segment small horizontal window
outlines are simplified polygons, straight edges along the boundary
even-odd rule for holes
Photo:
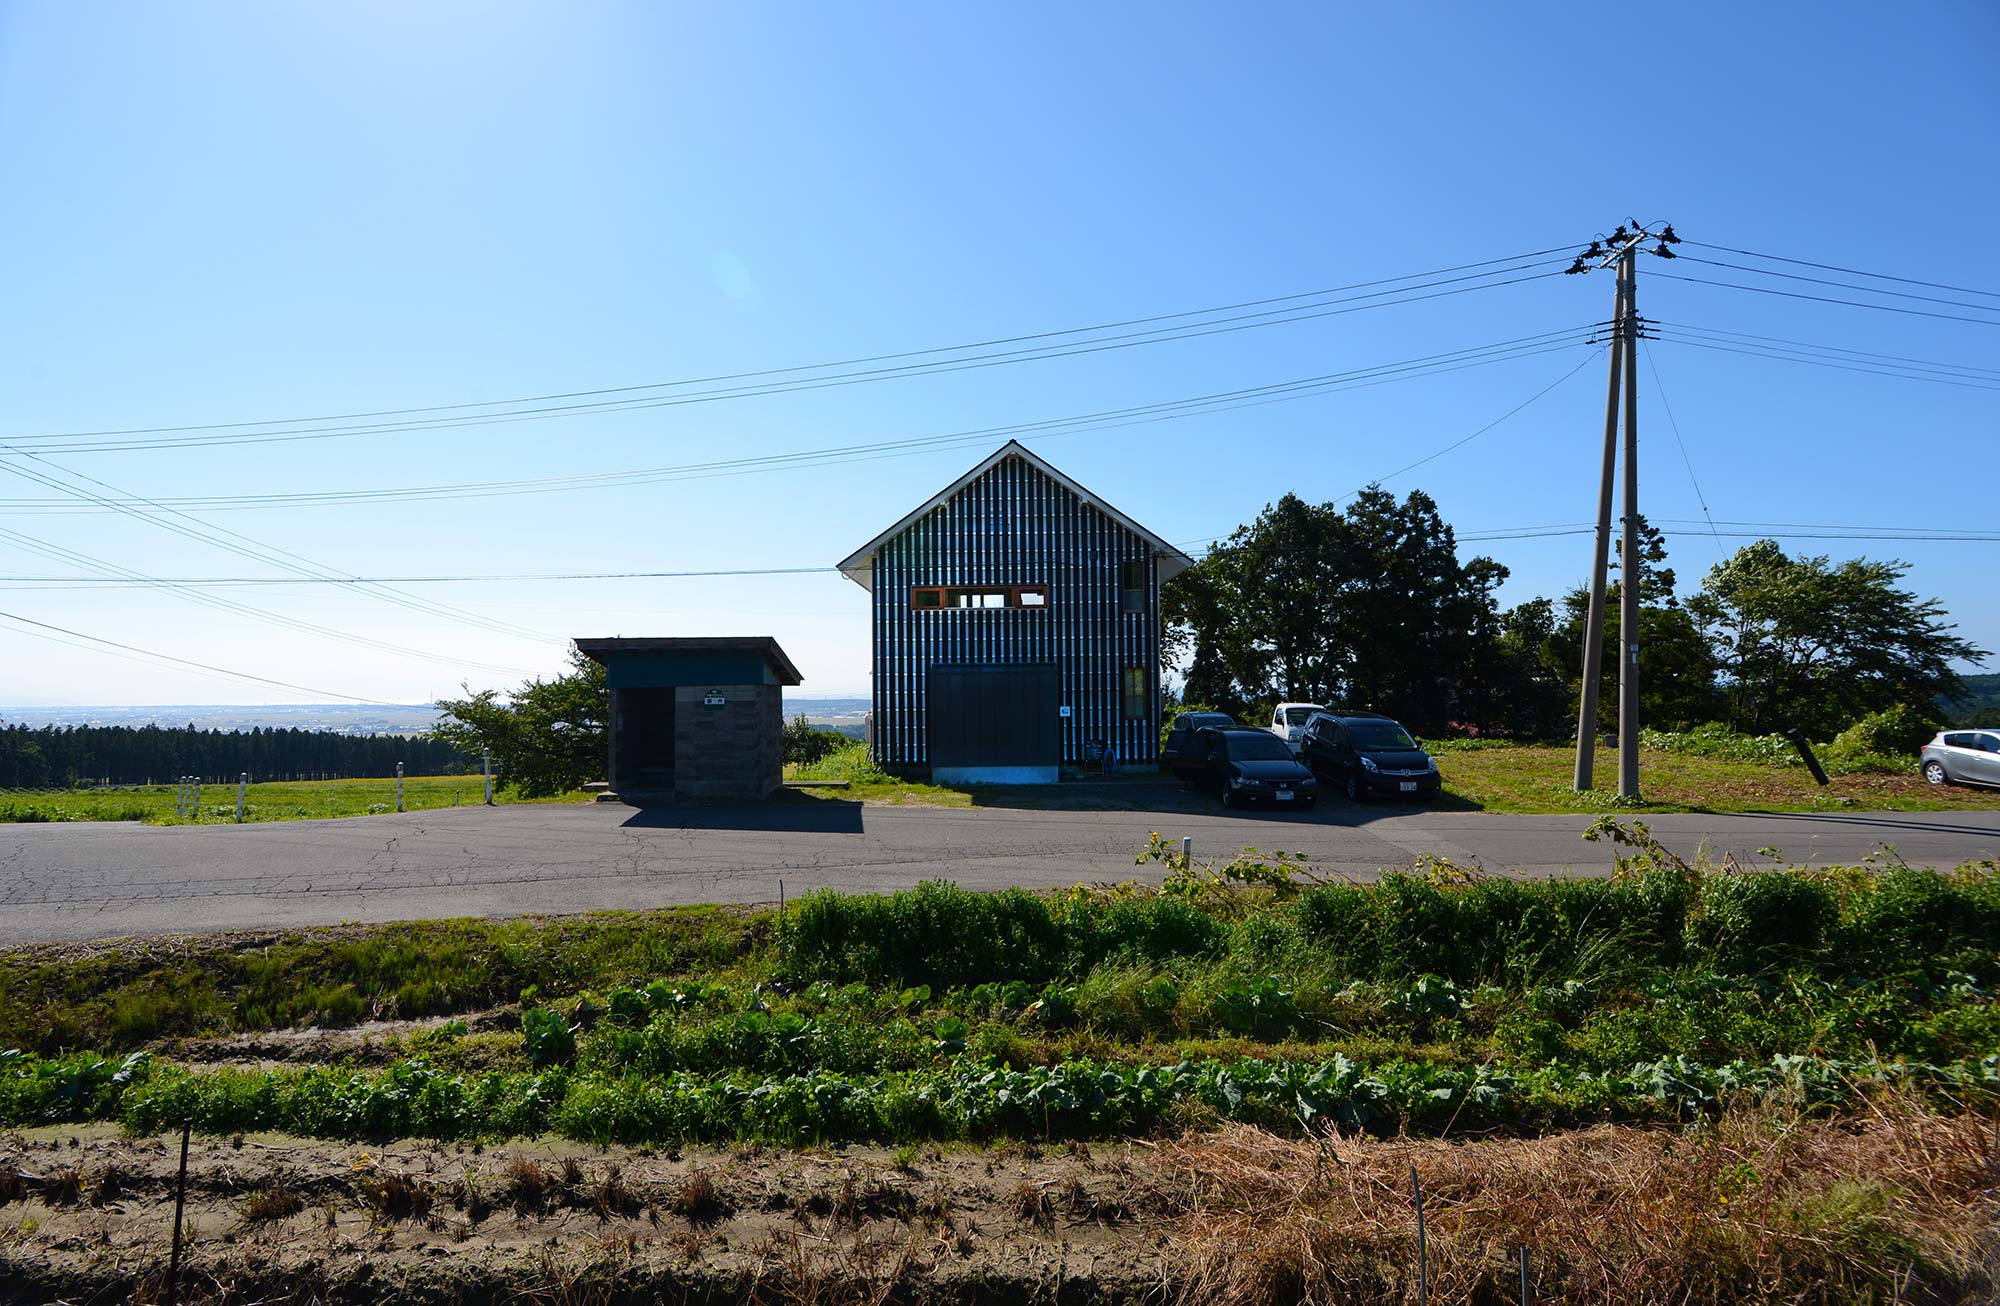
[[[1049,604],[1049,587],[1042,585],[1022,585],[1018,586],[938,586],[914,587],[910,593],[910,607],[915,610],[1026,608],[1046,608]]]

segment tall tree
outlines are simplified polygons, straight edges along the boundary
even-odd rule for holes
[[[1899,704],[1925,706],[1963,691],[1953,661],[1982,662],[1986,653],[1955,633],[1941,604],[1898,587],[1909,568],[1905,562],[1855,559],[1835,564],[1826,556],[1790,558],[1775,541],[1763,540],[1746,546],[1711,570],[1689,608],[1717,650],[1727,686],[1731,716],[1738,728],[1758,732],[1794,725],[1823,739],[1863,715]]]
[[[472,755],[490,749],[500,778],[531,798],[562,793],[603,775],[607,759],[609,700],[604,668],[571,647],[569,673],[547,680],[532,678],[503,701],[497,691],[485,690],[460,700],[440,700],[436,705],[443,716],[431,735]]]
[[[1193,650],[1187,697],[1241,710],[1283,698],[1386,711],[1420,730],[1440,730],[1461,719],[1473,652],[1495,623],[1493,591],[1507,573],[1488,558],[1460,564],[1453,535],[1428,495],[1414,491],[1402,501],[1372,486],[1344,510],[1286,495],[1169,586],[1166,596],[1170,657]]]

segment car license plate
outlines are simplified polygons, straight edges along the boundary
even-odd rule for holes
[[[1276,792],[1275,797],[1277,801],[1290,801],[1294,799],[1294,792],[1287,790],[1281,790]]]
[[[1418,787],[1416,782],[1409,781],[1405,781],[1400,783],[1400,790],[1403,792],[1415,792]]]

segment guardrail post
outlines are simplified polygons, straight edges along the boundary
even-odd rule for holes
[[[1795,726],[1784,731],[1785,737],[1792,743],[1819,786],[1825,787],[1830,783],[1828,776],[1815,754],[1803,731]]]

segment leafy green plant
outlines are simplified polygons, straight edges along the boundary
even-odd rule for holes
[[[575,1060],[577,1027],[559,1012],[547,1007],[533,1007],[522,1012],[522,1028],[528,1055],[532,1064],[539,1069],[568,1065]]]
[[[1224,1027],[1235,1033],[1274,1037],[1281,1036],[1295,1026],[1300,1017],[1293,990],[1283,986],[1277,976],[1268,975],[1251,982],[1236,981],[1214,994],[1214,1010]]]

